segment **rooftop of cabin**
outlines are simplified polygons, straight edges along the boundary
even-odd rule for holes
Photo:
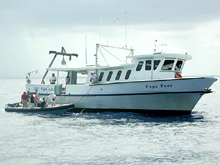
[[[192,56],[187,54],[188,53],[183,54],[171,53],[153,53],[155,54],[138,55],[128,56],[125,58],[132,60],[132,59],[136,61],[137,62],[132,61],[128,62],[127,63],[114,66],[107,66],[109,65],[103,66],[88,66],[84,67],[70,68],[69,67],[65,68],[47,68],[47,70],[54,71],[75,71],[83,73],[86,71],[93,71],[97,69],[100,70],[105,70],[120,69],[137,66],[138,60],[151,59],[159,59],[163,60],[167,59],[190,60],[192,59]]]
[[[152,54],[141,55],[127,56],[126,58],[136,59],[147,58],[175,58],[173,59],[179,58],[177,59],[191,60],[192,58],[192,56],[186,53],[185,54],[173,53],[162,53],[161,52]]]

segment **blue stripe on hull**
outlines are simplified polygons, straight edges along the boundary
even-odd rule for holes
[[[56,96],[78,96],[76,97],[80,96],[84,97],[87,96],[85,97],[98,96],[119,96],[134,95],[151,95],[166,94],[175,94],[190,93],[199,93],[204,94],[208,92],[205,91],[190,91],[186,92],[166,92],[150,93],[133,93],[117,94],[56,94]],[[48,94],[41,94],[40,92],[40,95],[44,96],[48,96]]]

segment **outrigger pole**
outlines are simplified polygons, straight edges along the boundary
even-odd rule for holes
[[[65,47],[62,47],[61,52],[51,51],[49,51],[49,54],[55,54],[53,59],[52,60],[48,68],[50,68],[55,60],[57,56],[57,55],[68,56],[69,56],[69,60],[71,60],[71,57],[74,56],[78,57],[78,54],[70,53],[66,53],[65,49],[63,48]],[[49,71],[50,70],[46,70],[46,71],[42,79],[41,84],[44,84],[45,83],[44,80],[46,76]]]

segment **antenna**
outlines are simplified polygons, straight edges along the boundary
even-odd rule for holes
[[[163,18],[161,18],[161,43],[163,43]]]
[[[118,20],[120,19],[117,18],[116,31],[116,47],[117,45],[117,39],[118,27]]]
[[[102,19],[102,13],[100,13],[100,20],[99,33],[99,44],[101,41],[101,31]]]
[[[125,13],[125,48],[127,48],[127,35],[126,22],[126,11]]]
[[[85,33],[85,60],[87,66],[87,37]]]
[[[132,23],[132,27],[131,40],[131,48],[132,48],[134,37],[134,20]]]

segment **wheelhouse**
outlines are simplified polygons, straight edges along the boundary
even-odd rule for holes
[[[71,80],[67,84],[85,84],[90,84],[90,71],[94,71],[98,77],[98,84],[121,82],[132,81],[152,80],[159,79],[170,78],[174,78],[175,72],[181,73],[183,69],[184,65],[187,60],[191,59],[191,56],[187,54],[154,54],[152,55],[148,55],[130,56],[126,57],[131,59],[131,62],[127,64],[123,64],[118,66],[111,66],[113,67],[107,66],[90,67],[80,68],[48,68],[48,70],[60,72],[67,72],[67,76]],[[85,82],[83,83],[82,82],[78,83],[76,78],[80,75],[86,77]]]

